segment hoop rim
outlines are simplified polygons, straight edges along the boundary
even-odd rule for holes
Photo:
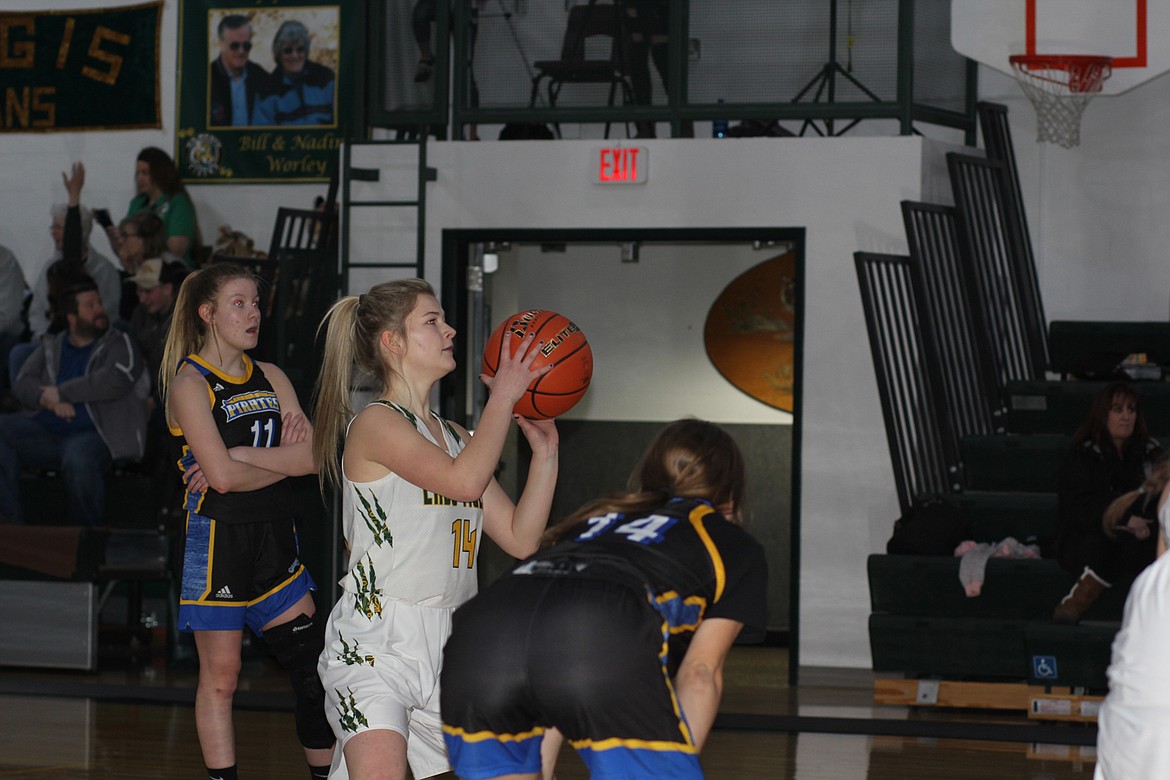
[[[1055,54],[1019,54],[1008,57],[1016,79],[1027,89],[1031,85],[1049,93],[1083,96],[1090,96],[1100,92],[1104,81],[1112,75],[1112,56]],[[1056,72],[1064,73],[1065,77],[1055,76]]]
[[[1112,66],[1113,57],[1104,55],[1048,54],[1017,54],[1009,56],[1009,63],[1030,69],[1038,69],[1042,67],[1065,69],[1070,66]]]

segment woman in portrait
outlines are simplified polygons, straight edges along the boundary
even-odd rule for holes
[[[311,43],[308,29],[300,21],[288,20],[281,24],[273,39],[272,50],[275,66],[267,88],[255,106],[252,124],[259,126],[278,126],[293,125],[314,126],[334,124],[335,75],[332,69],[309,59]]]

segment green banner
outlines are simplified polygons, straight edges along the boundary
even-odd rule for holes
[[[34,12],[0,12],[0,132],[35,132],[151,128],[161,127],[159,87],[159,35],[162,1],[111,9]]]
[[[334,170],[342,141],[348,137],[352,123],[351,108],[355,105],[362,0],[180,0],[179,69],[175,159],[186,183],[309,182],[327,181]]]

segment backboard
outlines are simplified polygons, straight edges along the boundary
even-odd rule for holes
[[[952,44],[960,54],[1010,75],[1009,56],[1016,54],[1050,54],[1101,55],[1112,57],[1112,76],[1104,82],[1101,94],[1121,94],[1170,70],[1170,47],[1165,46],[1170,33],[1170,3],[1163,0],[951,0]]]

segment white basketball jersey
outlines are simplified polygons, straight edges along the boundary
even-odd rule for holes
[[[477,593],[476,561],[483,525],[482,501],[458,502],[420,488],[392,472],[373,482],[354,482],[343,478],[343,530],[349,554],[348,574],[341,583],[355,609],[372,619],[387,598],[429,607],[457,607]],[[444,442],[436,442],[424,422],[396,404],[378,402],[403,414],[422,435],[454,457],[466,446],[452,425],[434,415],[442,426]]]

